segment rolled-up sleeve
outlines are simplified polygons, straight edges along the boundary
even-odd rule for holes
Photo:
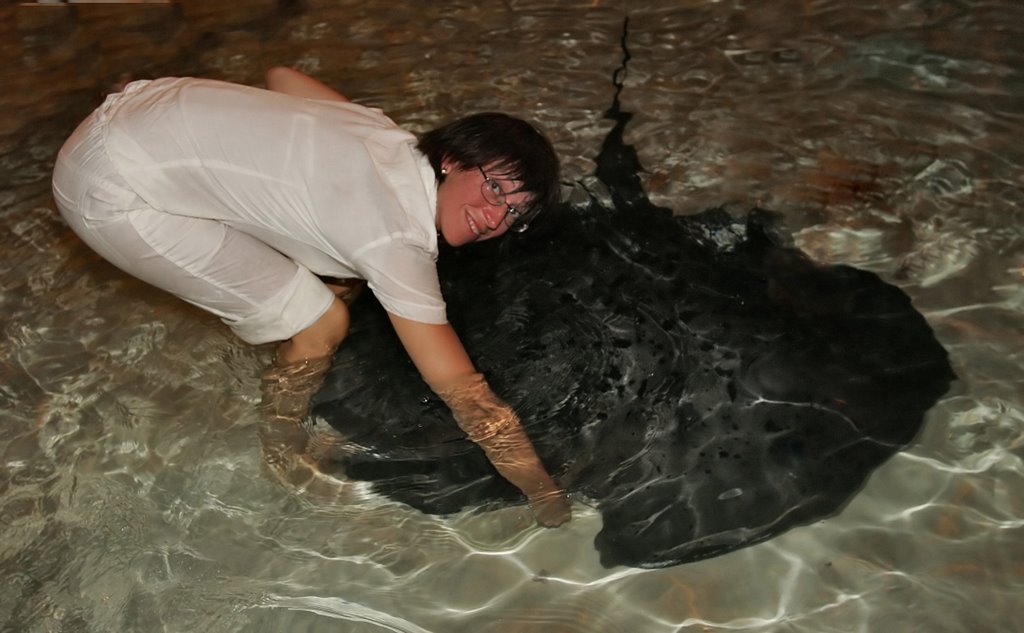
[[[388,240],[360,252],[359,266],[363,270],[370,288],[383,307],[390,313],[419,322],[434,324],[447,323],[446,307],[441,291],[434,256],[423,248],[397,240]]]

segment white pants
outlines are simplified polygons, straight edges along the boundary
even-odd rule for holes
[[[255,344],[288,339],[317,320],[329,307],[334,295],[314,274],[261,241],[217,221],[177,215],[150,207],[121,177],[107,155],[103,140],[107,110],[122,94],[112,95],[78,127],[59,152],[54,171],[53,190],[55,201],[64,219],[86,244],[111,263],[130,274],[219,316],[243,340]]]

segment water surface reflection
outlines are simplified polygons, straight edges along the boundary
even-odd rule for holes
[[[259,376],[271,350],[245,348],[214,320],[128,279],[90,254],[59,222],[47,190],[52,157],[74,125],[122,75],[196,74],[256,84],[268,64],[296,65],[419,131],[468,110],[500,109],[538,119],[565,158],[566,180],[595,191],[592,157],[605,134],[608,73],[618,65],[624,3],[514,1],[482,9],[475,3],[237,2],[226,5],[191,1],[167,5],[0,8],[0,204],[3,220],[0,301],[3,310],[0,493],[0,621],[16,630],[678,631],[1011,630],[1020,617],[1021,459],[1024,274],[1021,126],[1023,9],[1009,1],[884,3],[852,8],[841,2],[777,2],[765,7],[713,2],[629,2],[632,60],[623,107],[637,114],[627,139],[639,149],[654,202],[686,213],[724,202],[740,209],[757,203],[784,212],[802,247],[820,260],[866,267],[907,290],[952,354],[961,385],[935,409],[917,443],[884,466],[840,516],[729,556],[666,570],[603,570],[590,547],[599,519],[582,507],[566,529],[542,531],[520,510],[437,519],[354,491],[345,503],[321,504],[279,484],[262,464],[258,435]]]

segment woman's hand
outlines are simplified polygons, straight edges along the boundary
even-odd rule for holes
[[[557,489],[550,492],[540,492],[528,498],[529,505],[539,524],[545,527],[556,527],[570,520],[571,516],[571,503],[562,490]]]
[[[347,306],[351,306],[354,302],[359,297],[366,286],[366,281],[361,279],[353,278],[342,278],[320,277],[326,287],[334,293]]]
[[[497,471],[525,494],[538,522],[545,527],[555,527],[569,520],[571,516],[571,506],[564,493],[546,471],[514,411],[491,391],[481,374],[473,374],[442,385],[431,385],[451,409],[457,423],[470,439],[481,447]]]
[[[477,373],[464,348],[450,324],[427,324],[388,314],[403,345],[423,378],[450,408],[457,423],[470,439],[482,448],[495,469],[506,479],[522,491],[529,501],[539,522],[546,526],[556,526],[568,520],[571,514],[569,503],[538,457],[515,412],[493,393],[482,375]]]

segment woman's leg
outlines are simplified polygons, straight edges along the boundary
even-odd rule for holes
[[[244,340],[256,344],[289,339],[313,325],[332,305],[335,296],[313,275],[261,241],[215,221],[177,216],[145,208],[121,213],[116,219],[97,226],[69,217],[69,222],[86,243],[105,258],[135,277],[173,294],[218,316]]]

